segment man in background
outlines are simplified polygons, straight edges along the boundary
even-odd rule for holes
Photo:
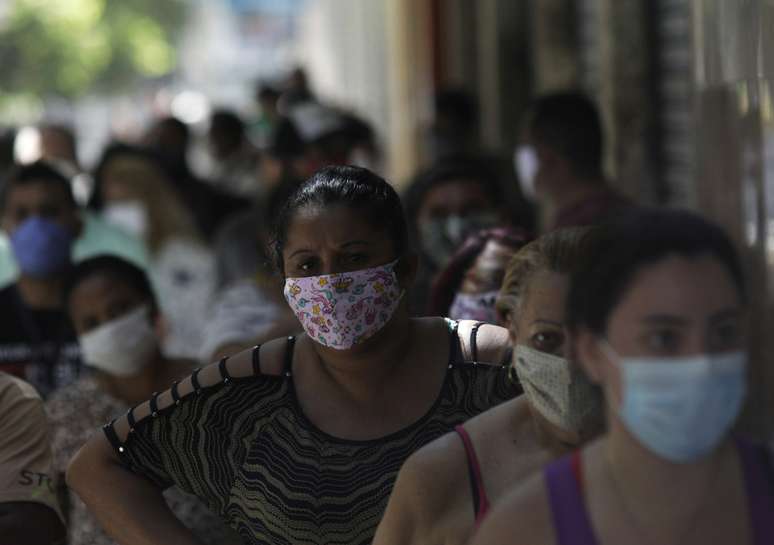
[[[4,311],[0,320],[0,369],[29,381],[44,397],[57,388],[75,380],[81,368],[80,353],[74,332],[63,308],[62,285],[71,265],[71,248],[81,229],[81,222],[69,182],[63,175],[42,161],[27,166],[19,167],[9,174],[0,193],[0,224],[10,240],[10,245],[19,270],[18,280],[0,290],[0,306]]]
[[[575,92],[563,92],[542,96],[535,101],[529,111],[522,135],[522,141],[515,154],[516,169],[524,196],[540,205],[541,230],[545,232],[568,227],[599,224],[630,208],[633,204],[611,188],[603,173],[603,131],[597,108],[585,95]]]

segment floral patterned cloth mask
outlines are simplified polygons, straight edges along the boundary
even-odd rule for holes
[[[404,293],[400,287],[394,270],[398,260],[382,266],[350,272],[286,279],[284,290],[285,298],[306,332],[312,339],[324,346],[340,350],[349,349],[371,337],[385,326],[396,310]]]
[[[458,292],[455,297],[449,310],[448,317],[457,320],[474,320],[488,323],[497,324],[497,311],[495,305],[499,291],[492,291],[482,293],[470,294]]]

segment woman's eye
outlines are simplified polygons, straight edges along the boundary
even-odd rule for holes
[[[364,254],[352,254],[348,256],[348,258],[351,263],[361,263],[367,261],[368,257]]]
[[[314,268],[315,264],[315,260],[309,259],[299,263],[296,268],[300,271],[306,273],[311,272]]]
[[[736,323],[728,323],[724,324],[720,324],[714,329],[712,337],[717,349],[724,350],[722,349],[734,348],[738,346],[741,340],[741,327]]]
[[[653,351],[661,353],[672,353],[678,351],[679,340],[679,336],[677,332],[667,329],[650,332],[646,338],[646,343],[648,348]]]
[[[560,350],[564,342],[564,335],[557,332],[540,332],[532,336],[532,344],[534,348],[542,352],[551,353],[555,353]]]

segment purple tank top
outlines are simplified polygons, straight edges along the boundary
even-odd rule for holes
[[[545,477],[549,495],[549,501],[558,545],[599,545],[583,498],[581,473],[580,452],[576,452],[553,463],[545,469]],[[737,440],[743,471],[748,502],[750,522],[754,545],[769,545],[774,543],[774,485],[765,450],[741,440]]]

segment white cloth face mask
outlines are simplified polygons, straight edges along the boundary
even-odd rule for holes
[[[531,201],[536,198],[536,191],[535,182],[539,166],[539,161],[536,150],[531,146],[524,145],[516,148],[514,155],[514,164],[521,190],[525,198]]]
[[[513,356],[513,366],[532,407],[550,423],[564,430],[581,433],[586,431],[590,424],[595,424],[600,421],[603,410],[603,403],[601,391],[587,379],[583,373],[565,358],[539,351],[525,345],[516,345]]]
[[[109,223],[141,239],[147,235],[149,228],[149,221],[147,209],[140,201],[120,201],[106,205],[103,212],[103,218]]]
[[[134,375],[149,364],[158,348],[158,341],[151,323],[150,306],[143,305],[121,317],[101,325],[95,329],[80,336],[78,340],[80,345],[84,362],[88,365],[112,375],[122,377]]]

